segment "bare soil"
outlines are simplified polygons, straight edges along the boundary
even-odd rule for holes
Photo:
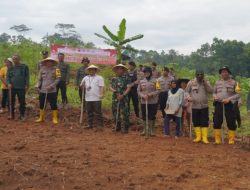
[[[192,143],[187,137],[182,137],[177,140],[163,137],[159,126],[156,137],[146,139],[140,136],[138,130],[130,130],[129,134],[125,135],[111,132],[112,124],[110,113],[105,115],[105,128],[101,131],[96,129],[86,130],[82,129],[78,124],[79,116],[79,110],[73,109],[66,112],[60,112],[60,124],[53,126],[51,120],[51,115],[49,112],[45,122],[41,124],[34,123],[36,113],[30,111],[26,122],[7,120],[7,113],[0,115],[0,190],[72,190],[72,189],[93,190],[105,189],[112,190],[162,190],[194,190],[198,189],[215,190],[225,190],[230,189],[235,190],[246,190],[250,189],[250,152],[242,149],[237,145],[230,146],[226,144],[217,146],[211,143],[208,145]],[[138,129],[134,124],[134,129]]]

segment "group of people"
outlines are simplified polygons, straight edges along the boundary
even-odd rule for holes
[[[220,79],[216,82],[213,88],[206,78],[203,70],[197,70],[195,74],[195,78],[191,80],[181,79],[177,80],[174,70],[164,67],[161,71],[157,69],[157,65],[154,61],[151,66],[147,66],[139,65],[139,70],[133,61],[129,61],[128,66],[121,64],[114,65],[112,69],[115,75],[110,81],[109,90],[113,93],[112,98],[112,112],[115,123],[114,132],[128,133],[130,125],[130,102],[132,99],[135,116],[142,119],[144,123],[144,127],[141,135],[150,136],[155,136],[155,129],[156,115],[159,107],[164,121],[164,136],[170,137],[170,121],[174,122],[176,126],[175,138],[180,137],[183,132],[184,121],[187,120],[188,125],[194,127],[196,137],[194,143],[202,142],[208,145],[209,109],[208,99],[210,94],[212,94],[214,105],[213,123],[215,138],[215,144],[221,144],[221,130],[223,121],[226,121],[228,129],[228,144],[235,144],[236,119],[234,116],[236,111],[235,106],[240,100],[240,88],[238,83],[232,78],[230,69],[226,66],[219,69]],[[58,115],[57,100],[58,92],[61,91],[63,108],[67,110],[67,87],[70,77],[70,69],[69,64],[64,62],[64,53],[58,53],[58,61],[49,57],[48,51],[42,51],[43,59],[38,64],[38,80],[36,87],[39,92],[39,100],[40,108],[39,117],[35,122],[43,122],[45,118],[45,111],[47,102],[49,102],[52,110],[52,123],[58,124]],[[102,99],[104,95],[104,88],[105,84],[102,76],[98,75],[99,68],[91,63],[85,56],[82,60],[82,66],[77,70],[75,82],[76,88],[79,92],[82,108],[87,113],[87,124],[84,128],[89,129],[93,128],[96,120],[96,127],[103,128],[102,105]],[[29,69],[26,64],[22,64],[19,55],[15,55],[10,58],[6,59],[4,67],[0,71],[0,78],[2,82],[2,107],[1,112],[5,111],[8,104],[10,119],[14,119],[15,115],[15,100],[17,95],[19,103],[20,119],[25,121],[25,94],[29,86]]]

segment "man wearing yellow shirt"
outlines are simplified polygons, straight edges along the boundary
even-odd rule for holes
[[[2,95],[1,106],[0,113],[4,113],[6,110],[6,105],[9,104],[8,101],[8,88],[6,83],[6,79],[8,70],[8,68],[12,66],[13,62],[12,58],[9,58],[4,61],[4,65],[0,70],[0,79],[2,83]]]

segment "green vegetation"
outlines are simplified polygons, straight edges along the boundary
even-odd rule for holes
[[[181,55],[174,50],[170,50],[167,54],[163,51],[160,53],[151,50],[149,51],[142,50],[138,51],[128,51],[123,46],[123,45],[131,40],[131,38],[125,40],[126,22],[124,19],[120,25],[119,31],[116,37],[105,27],[104,28],[110,38],[109,41],[114,41],[115,43],[119,43],[123,40],[121,51],[121,52],[130,56],[138,63],[148,64],[154,61],[160,64],[160,69],[164,66],[173,67],[176,71],[177,77],[193,79],[196,68],[200,68],[205,69],[206,77],[213,85],[218,78],[219,78],[218,69],[221,65],[229,65],[236,79],[240,83],[242,90],[242,94],[243,106],[240,107],[241,111],[243,123],[243,134],[250,134],[250,125],[249,116],[247,116],[246,105],[247,92],[249,91],[250,78],[250,43],[239,42],[234,40],[232,41],[229,40],[225,41],[215,38],[211,45],[207,43],[203,45],[195,52],[191,53],[191,55]],[[62,24],[60,23],[56,25],[57,32],[52,35],[46,35],[43,39],[42,43],[35,42],[24,36],[25,33],[30,31],[31,29],[24,25],[10,27],[18,33],[15,37],[4,33],[0,35],[0,59],[2,63],[4,59],[13,55],[14,54],[20,54],[23,62],[29,66],[31,75],[31,88],[36,84],[37,76],[37,64],[41,57],[40,52],[45,49],[48,49],[48,45],[55,43],[62,45],[68,44],[66,45],[90,48],[95,48],[94,44],[90,42],[86,43],[81,40],[81,36],[74,30],[75,26],[68,24]],[[113,75],[111,68],[113,66],[100,66],[101,70],[100,75],[104,77],[106,86],[104,99],[103,100],[103,108],[106,110],[110,110],[111,106],[111,99],[112,93],[108,90],[109,80]],[[75,88],[74,83],[76,70],[82,65],[75,63],[70,63],[71,67],[71,81],[68,90],[69,101],[73,106],[80,107],[80,100],[78,96],[78,92]],[[35,91],[31,89],[28,94],[36,98],[37,96]],[[210,114],[213,110],[212,101],[210,101]],[[126,46],[128,50],[132,46]],[[136,38],[132,37],[132,41]],[[118,40],[113,38],[118,38]]]
[[[94,34],[100,38],[104,39],[104,42],[109,45],[114,47],[117,51],[117,62],[120,63],[121,63],[122,59],[122,51],[126,50],[129,51],[135,52],[138,50],[136,50],[130,46],[124,46],[130,42],[143,38],[143,35],[140,34],[126,39],[126,20],[124,19],[123,18],[119,26],[119,31],[118,29],[117,35],[113,34],[104,24],[103,28],[104,32],[110,37],[108,38],[102,35],[96,33]]]

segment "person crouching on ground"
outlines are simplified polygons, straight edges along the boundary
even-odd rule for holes
[[[176,131],[175,138],[177,139],[181,134],[181,129],[180,131],[181,125],[182,107],[183,104],[184,92],[181,88],[177,87],[177,83],[176,80],[172,80],[174,81],[171,81],[171,90],[169,90],[167,103],[166,104],[166,115],[164,121],[164,132],[166,137],[169,137],[170,135],[170,119],[172,119],[175,121],[176,125]]]
[[[102,103],[101,101],[103,97],[104,89],[104,78],[96,74],[99,69],[99,68],[94,65],[90,65],[90,66],[86,68],[86,72],[88,75],[83,78],[81,82],[80,86],[86,94],[85,93],[85,97],[87,116],[87,125],[84,129],[89,129],[93,128],[94,113],[95,115],[96,113],[96,118],[98,122],[98,128],[102,128],[103,126],[102,107]]]
[[[156,117],[157,111],[158,100],[158,96],[160,88],[159,82],[154,78],[152,76],[152,69],[149,67],[145,67],[144,70],[144,74],[145,78],[139,82],[138,89],[137,89],[139,97],[141,98],[141,104],[142,118],[145,123],[143,132],[141,134],[143,137],[144,135],[151,136],[155,136],[154,131]],[[147,108],[148,112],[146,114],[146,110]],[[147,122],[148,119],[148,124]]]
[[[60,80],[61,74],[60,70],[56,68],[57,62],[57,61],[49,57],[41,61],[41,67],[39,73],[39,77],[38,82],[36,86],[37,87],[39,91],[39,95],[40,111],[39,118],[35,121],[38,123],[43,122],[45,119],[45,111],[47,99],[50,104],[52,112],[52,120],[53,124],[57,124],[58,122],[57,98],[57,96],[56,87]]]

